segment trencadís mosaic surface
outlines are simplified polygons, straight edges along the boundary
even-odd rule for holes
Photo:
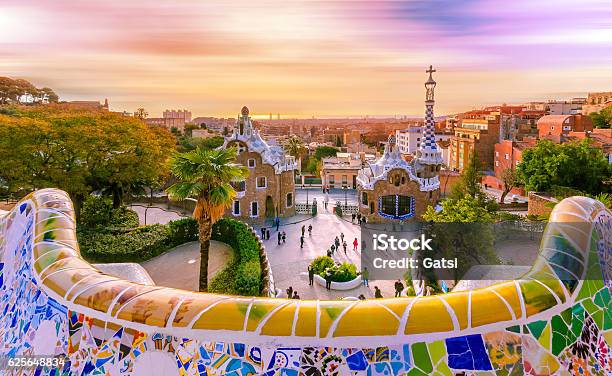
[[[531,271],[520,280],[502,283],[480,290],[427,297],[354,301],[302,301],[267,298],[235,297],[190,292],[156,286],[139,285],[105,275],[80,258],[71,203],[64,191],[42,190],[29,196],[0,219],[0,357],[34,354],[64,356],[63,366],[37,368],[35,375],[424,375],[432,375],[612,374],[612,305],[609,298],[612,287],[612,214],[600,203],[580,196],[567,199],[557,205],[545,232],[539,257]]]

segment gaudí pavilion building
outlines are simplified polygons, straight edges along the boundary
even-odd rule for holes
[[[279,145],[271,145],[264,140],[258,130],[254,128],[249,114],[249,110],[245,105],[242,109],[233,132],[225,138],[222,148],[236,147],[238,151],[237,162],[249,168],[249,174],[245,181],[232,184],[237,192],[236,198],[228,210],[227,214],[234,217],[257,221],[278,216],[283,217],[295,215],[295,187],[294,172],[297,168],[297,163],[294,157],[287,155]]]
[[[426,107],[424,132],[416,157],[410,161],[405,160],[401,154],[394,135],[390,135],[382,156],[377,160],[366,165],[359,173],[357,178],[359,199],[359,212],[371,222],[408,221],[420,217],[429,205],[435,205],[440,197],[440,187],[439,172],[443,162],[442,155],[436,143],[435,135],[434,104],[434,91],[436,84],[432,76],[434,71],[430,65],[429,78],[425,83],[426,93]]]

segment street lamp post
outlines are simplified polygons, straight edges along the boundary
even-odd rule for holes
[[[344,194],[345,198],[345,209],[347,206],[347,195],[348,187],[345,185],[343,185]]]
[[[305,189],[306,190],[307,202],[307,208],[309,204],[309,200],[308,191],[304,184],[302,184],[302,189]]]

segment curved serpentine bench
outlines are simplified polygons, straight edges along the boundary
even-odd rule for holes
[[[599,202],[582,196],[565,199],[555,207],[543,237],[540,254],[532,269],[520,280],[503,282],[483,289],[428,297],[383,299],[362,301],[316,301],[215,295],[133,283],[102,273],[80,257],[72,205],[66,193],[52,188],[32,193],[0,218],[0,280],[2,295],[0,302],[0,356],[21,354],[62,355],[68,360],[58,371],[73,374],[107,373],[112,374],[158,374],[163,371],[178,374],[276,374],[297,375],[299,371],[309,375],[363,372],[370,374],[450,374],[463,371],[486,370],[501,373],[552,373],[571,370],[578,364],[593,373],[612,372],[612,318],[610,301],[612,258],[612,214]],[[55,374],[49,367],[41,374]]]

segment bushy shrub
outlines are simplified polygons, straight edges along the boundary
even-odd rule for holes
[[[355,265],[350,263],[345,262],[341,264],[336,264],[332,258],[327,256],[321,256],[313,260],[310,265],[313,269],[315,273],[325,278],[328,272],[331,273],[331,280],[335,282],[345,282],[350,281],[356,278],[358,274]]]
[[[84,202],[81,212],[80,223],[81,225],[91,229],[95,228],[99,229],[104,228],[110,231],[135,228],[139,226],[139,221],[138,214],[124,206],[116,209],[113,208],[112,200],[105,197],[90,195]]]
[[[99,196],[90,195],[83,203],[81,211],[80,221],[82,225],[90,228],[94,228],[100,226],[106,226],[111,220],[113,209],[112,201],[107,198]]]
[[[198,239],[197,222],[190,218],[173,221],[166,225],[157,224],[139,227],[128,232],[117,233],[84,227],[79,227],[77,235],[81,253],[86,260],[93,262],[142,262],[158,255],[175,246]]]
[[[312,261],[310,265],[313,269],[316,275],[317,274],[323,276],[325,275],[325,270],[328,268],[332,268],[335,264],[335,263],[331,257],[325,256],[319,256]]]
[[[227,267],[216,275],[209,283],[209,292],[219,293],[258,296],[261,292],[261,282],[262,274],[259,254],[260,250],[260,246],[256,237],[245,223],[229,218],[224,218],[214,223],[212,231],[212,239],[226,243],[232,247],[234,251],[234,258]]]
[[[77,234],[80,248],[82,255],[88,260],[94,262],[140,262],[151,258],[158,255],[173,246],[167,226],[156,224],[153,225],[141,227],[129,232],[117,234],[106,233],[89,229],[79,230]]]
[[[196,220],[192,218],[185,218],[169,222],[168,225],[170,233],[170,237],[172,238],[174,243],[180,244],[184,243],[198,240],[198,224]]]
[[[120,207],[112,211],[110,220],[108,224],[109,229],[134,229],[140,226],[138,214],[134,211],[125,207]]]

